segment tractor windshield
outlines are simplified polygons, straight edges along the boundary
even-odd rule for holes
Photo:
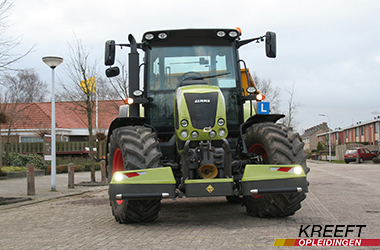
[[[188,47],[165,47],[153,48],[150,52],[150,69],[149,90],[173,90],[185,79],[206,77],[205,79],[209,84],[218,86],[221,88],[235,88],[236,86],[235,65],[232,59],[232,50],[230,46],[192,46]],[[209,77],[214,75],[216,77]]]
[[[173,100],[174,100],[175,90],[183,80],[190,79],[204,79],[208,84],[220,87],[225,97],[228,120],[227,125],[238,124],[237,96],[238,91],[236,86],[238,79],[236,67],[236,61],[233,54],[233,48],[229,46],[172,46],[170,47],[153,47],[147,51],[148,63],[147,67],[146,88],[148,97],[150,100],[150,108],[147,110],[151,125],[157,129],[160,137],[170,138],[174,131]]]

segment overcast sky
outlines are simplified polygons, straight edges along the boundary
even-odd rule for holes
[[[132,33],[139,42],[143,33],[147,30],[189,28],[210,28],[219,27],[228,28],[241,27],[244,39],[263,35],[268,30],[277,32],[277,59],[270,59],[265,56],[263,44],[248,44],[241,49],[240,57],[246,61],[249,68],[261,78],[270,79],[274,85],[281,89],[281,110],[285,110],[289,96],[284,90],[291,90],[293,83],[295,88],[294,101],[300,105],[296,117],[299,132],[329,119],[317,115],[323,113],[329,116],[331,121],[331,128],[346,127],[358,121],[367,121],[373,119],[372,111],[380,111],[379,99],[380,91],[380,1],[326,0],[307,1],[261,0],[234,1],[222,0],[198,0],[186,1],[174,0],[144,1],[112,0],[108,1],[98,0],[14,0],[14,5],[10,13],[9,22],[12,26],[8,29],[7,36],[15,38],[22,35],[22,44],[15,52],[23,53],[35,44],[35,49],[22,62],[17,64],[18,68],[34,68],[41,78],[50,85],[50,70],[41,60],[42,56],[55,55],[68,58],[68,42],[73,42],[73,33],[87,46],[92,48],[93,56],[99,59],[99,74],[104,74],[105,67],[103,63],[104,44],[106,40],[113,39],[117,42],[127,42],[127,34]],[[57,78],[65,78],[62,66],[56,69]],[[118,58],[126,57],[128,50],[117,50]]]

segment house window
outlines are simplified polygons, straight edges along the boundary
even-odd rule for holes
[[[348,130],[344,131],[346,132],[346,138],[348,138]]]
[[[361,126],[361,134],[363,137],[364,133],[364,126]]]
[[[356,136],[359,136],[359,127],[356,127]]]
[[[376,122],[375,125],[375,133],[378,134],[379,132],[379,122]]]
[[[21,143],[25,143],[38,142],[42,142],[45,141],[41,138],[37,137],[21,137]]]

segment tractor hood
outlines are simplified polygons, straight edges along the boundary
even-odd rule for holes
[[[181,86],[176,89],[176,93],[174,101],[176,137],[183,141],[190,140],[220,140],[227,137],[226,114],[224,97],[221,91],[218,87],[200,83],[198,84],[193,84],[185,86]]]

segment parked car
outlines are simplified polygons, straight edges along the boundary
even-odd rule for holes
[[[353,148],[349,149],[345,152],[344,159],[345,163],[354,162],[356,161],[357,157],[359,157],[359,163],[361,163],[366,160],[371,160],[377,156],[375,155],[377,154],[373,153],[366,148],[362,147],[358,147],[360,148]]]

